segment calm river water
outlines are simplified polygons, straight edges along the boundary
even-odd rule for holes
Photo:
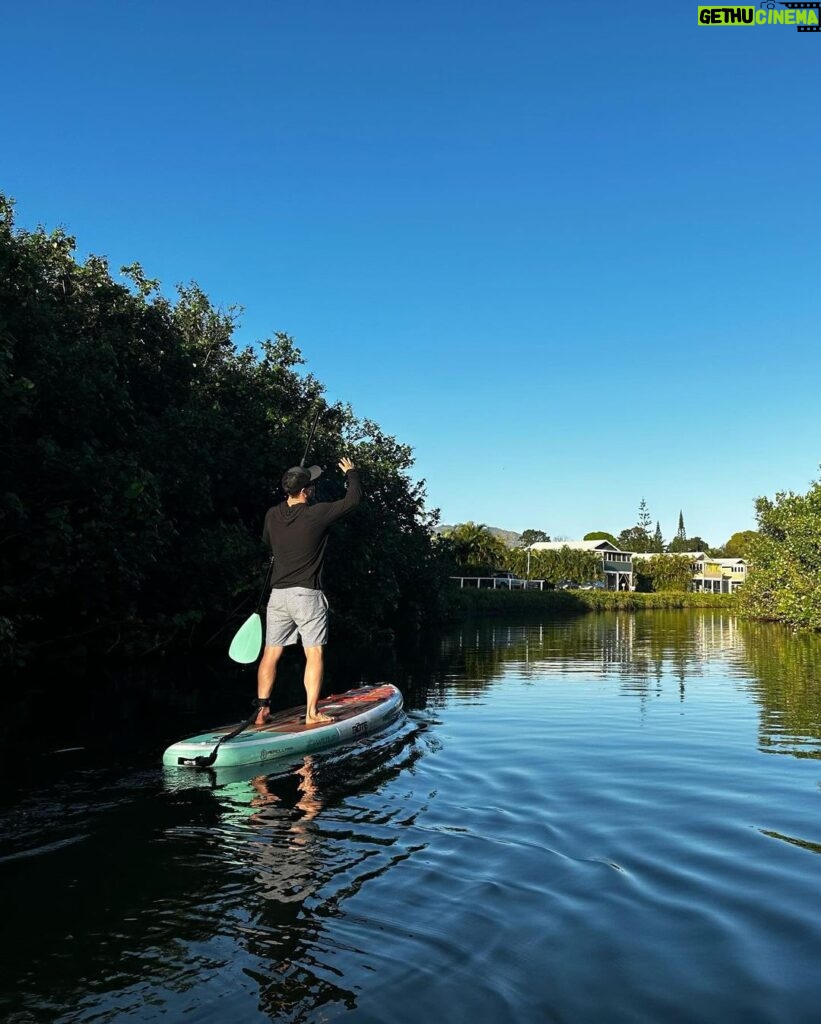
[[[67,713],[62,743],[86,749],[29,757],[5,786],[0,823],[4,942],[0,1018],[15,1024],[132,1021],[246,1024],[271,1021],[447,1022],[819,1022],[821,1016],[821,641],[713,613],[654,612],[522,625],[485,622],[453,631],[427,650],[402,655],[389,670],[406,697],[406,716],[386,733],[358,745],[265,772],[163,774],[157,760],[166,742],[244,711],[233,672],[154,681],[148,706],[126,684],[72,725]],[[279,697],[299,697],[298,680],[284,681]]]

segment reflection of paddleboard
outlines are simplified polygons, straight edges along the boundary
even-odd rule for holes
[[[399,690],[390,683],[375,686],[361,687],[320,701],[317,708],[334,719],[330,723],[305,724],[305,707],[297,707],[274,714],[263,727],[250,726],[233,739],[224,741],[219,748],[214,766],[219,767],[251,764],[325,749],[376,731],[398,715],[404,703]],[[187,767],[194,758],[209,754],[221,737],[237,726],[232,724],[176,742],[164,752],[163,761],[164,766]]]

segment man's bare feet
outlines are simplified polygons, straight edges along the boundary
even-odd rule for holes
[[[270,714],[267,709],[261,709],[258,714],[254,724],[257,726],[261,726],[267,724]]]
[[[334,719],[330,716],[320,712],[313,714],[306,714],[306,725],[332,722]]]

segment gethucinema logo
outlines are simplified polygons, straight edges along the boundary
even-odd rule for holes
[[[781,2],[777,4],[771,0],[763,0],[757,8],[753,6],[727,6],[715,5],[698,7],[698,25],[703,26],[794,26],[800,32],[821,32],[821,0],[811,0],[811,2]]]

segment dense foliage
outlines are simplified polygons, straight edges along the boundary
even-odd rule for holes
[[[748,530],[733,533],[721,550],[721,555],[728,557],[736,557],[747,558],[754,546],[758,538],[758,531]]]
[[[741,592],[743,604],[747,611],[759,618],[780,621],[794,628],[821,630],[821,481],[815,481],[805,496],[789,492],[778,493],[773,501],[763,496],[756,501],[756,510],[759,527],[758,536],[750,539],[749,556],[754,564],[748,580]]]
[[[594,611],[632,611],[695,608],[712,608],[730,611],[737,609],[737,595],[688,592],[643,593],[632,591],[586,590],[536,590],[480,589],[471,587],[453,590],[448,602],[450,614],[454,619],[472,615],[479,617],[492,614],[579,615]]]
[[[634,562],[638,590],[644,592],[687,592],[691,590],[693,577],[692,560],[682,555],[660,554],[652,554],[636,558]]]
[[[713,549],[710,546],[707,541],[699,536],[692,537],[674,538],[667,547],[668,552],[672,553],[695,552],[703,552],[711,554]]]
[[[542,530],[529,528],[523,531],[519,539],[519,546],[524,547],[528,547],[533,544],[539,542],[550,542],[550,536]]]
[[[678,527],[675,535],[668,545],[664,541],[660,524],[656,521],[655,530],[651,529],[652,522],[646,501],[643,497],[640,502],[636,524],[621,531],[617,537],[601,532],[586,535],[585,539],[608,539],[622,550],[642,554],[657,554],[665,552],[676,553],[702,551],[711,553],[710,545],[700,536],[688,537],[684,525],[683,512],[679,512]]]
[[[136,264],[126,269],[130,285],[115,281],[104,258],[76,259],[74,239],[60,230],[28,232],[14,228],[12,203],[0,194],[0,397],[3,409],[0,448],[0,660],[19,664],[30,657],[120,650],[143,651],[181,641],[197,644],[234,624],[230,613],[247,615],[257,596],[266,560],[259,543],[262,520],[283,469],[301,458],[314,408],[324,409],[310,459],[328,468],[319,498],[341,497],[344,484],[335,462],[348,453],[361,469],[367,502],[344,522],[330,551],[327,576],[332,605],[349,625],[365,631],[417,616],[435,603],[442,573],[431,537],[435,517],[425,514],[423,486],[410,479],[412,451],[341,405],[326,406],[319,381],[299,369],[302,356],[285,333],[241,351],[232,341],[238,311],[216,309],[196,285],[180,287],[174,302],[162,297]]]
[[[651,530],[652,522],[646,501],[642,498],[639,505],[637,523],[633,526],[622,530],[618,537],[618,547],[622,550],[643,553],[664,551],[664,546],[659,523],[653,533]]]
[[[453,563],[455,573],[467,576],[489,576],[495,571],[507,568],[511,549],[500,539],[492,534],[486,525],[471,522],[460,524],[442,532],[439,543],[442,554]]]
[[[563,546],[559,549],[539,550],[530,552],[529,571],[527,552],[520,550],[510,551],[506,567],[515,572],[518,576],[544,580],[554,585],[564,581],[579,583],[603,580],[601,556],[593,552]]]
[[[619,544],[618,539],[612,534],[605,531],[594,531],[584,535],[583,540],[587,541],[598,540],[605,540],[612,544],[614,547],[618,548]]]

